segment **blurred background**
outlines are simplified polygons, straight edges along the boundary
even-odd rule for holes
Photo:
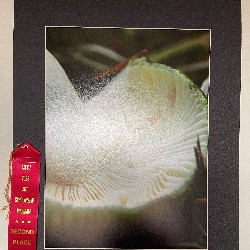
[[[179,70],[190,78],[196,85],[201,86],[202,82],[209,77],[210,30],[188,30],[166,29],[133,29],[111,28],[92,28],[70,27],[46,27],[46,47],[56,58],[63,67],[72,83],[82,97],[92,89],[92,85],[99,85],[95,88],[102,87],[107,83],[103,82],[95,83],[95,76],[120,63],[145,49],[148,51],[142,55],[150,62],[162,63]]]

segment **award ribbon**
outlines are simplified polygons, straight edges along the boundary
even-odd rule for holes
[[[8,250],[36,250],[37,223],[38,215],[39,195],[40,173],[40,152],[30,145],[29,143],[25,142],[12,151],[10,158],[11,176],[9,179],[11,187],[11,195],[10,199],[6,198],[9,203],[9,208],[8,241]],[[7,192],[9,187],[9,182],[7,186]]]

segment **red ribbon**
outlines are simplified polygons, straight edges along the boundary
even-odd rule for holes
[[[9,215],[8,236],[8,250],[36,250],[37,222],[38,215],[39,195],[40,173],[40,152],[30,145],[29,143],[25,142],[12,152],[12,163],[11,186],[10,211]]]

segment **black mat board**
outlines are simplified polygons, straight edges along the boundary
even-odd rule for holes
[[[208,209],[208,241],[209,249],[239,249],[239,147],[240,107],[241,31],[241,10],[240,1],[231,0],[217,1],[182,1],[178,0],[164,1],[53,1],[33,1],[24,0],[15,2],[14,37],[14,91],[13,95],[14,115],[14,133],[13,146],[21,142],[28,141],[42,153],[41,178],[41,195],[39,213],[38,250],[44,249],[44,240],[43,191],[45,175],[45,72],[44,64],[45,34],[45,26],[71,26],[94,27],[121,27],[201,29],[211,29],[211,38],[210,79],[211,83],[209,103],[209,112],[208,195],[209,204]]]

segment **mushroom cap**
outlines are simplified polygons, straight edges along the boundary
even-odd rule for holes
[[[206,157],[208,134],[208,119],[207,100],[202,91],[197,87],[185,76],[178,71],[161,64],[149,63],[144,59],[137,59],[132,61],[95,96],[83,103],[70,83],[65,73],[50,69],[50,63],[57,64],[49,54],[46,75],[46,184],[45,195],[46,199],[69,205],[88,208],[99,207],[109,207],[136,208],[163,197],[172,197],[182,192],[193,178],[196,170],[196,161],[194,151],[198,135],[200,141],[202,153]],[[51,77],[59,73],[58,78]]]

